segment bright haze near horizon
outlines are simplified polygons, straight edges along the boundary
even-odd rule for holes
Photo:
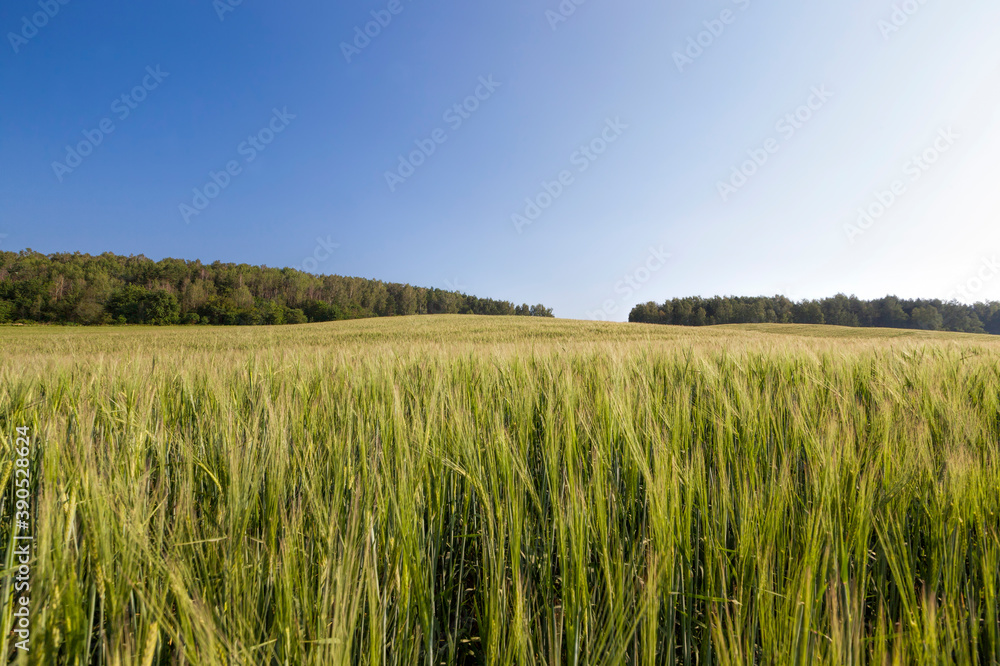
[[[1000,39],[1000,3],[984,0],[847,0],[835,3],[737,1],[683,2],[564,0],[472,3],[387,0],[357,3],[196,1],[155,3],[7,0],[0,11],[0,249],[125,254],[298,267],[314,272],[374,278],[553,307],[558,317],[624,320],[635,303],[687,296],[784,294],[795,300],[845,294],[975,300],[1000,300],[1000,187]]]

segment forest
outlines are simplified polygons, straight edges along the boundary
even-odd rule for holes
[[[421,314],[463,314],[553,317],[552,310],[542,305],[522,305],[450,291],[350,277],[308,274],[294,269],[216,262],[209,264],[170,258],[156,261],[141,255],[128,257],[107,253],[96,256],[78,253],[40,254],[29,249],[18,252],[0,252],[0,323],[43,323],[89,325],[132,324],[278,325]]]
[[[629,322],[690,326],[755,323],[781,323],[822,324],[852,327],[875,327],[1000,334],[1000,302],[981,302],[968,305],[952,301],[916,299],[910,300],[890,296],[870,301],[840,294],[829,298],[795,302],[783,296],[765,297],[698,297],[676,298],[660,304],[653,302],[637,305],[630,313]]]

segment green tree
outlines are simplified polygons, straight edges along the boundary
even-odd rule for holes
[[[822,307],[816,301],[805,301],[796,307],[794,314],[794,321],[797,323],[821,325],[825,323],[825,318]]]
[[[115,291],[105,305],[107,312],[116,320],[131,324],[139,324],[144,323],[144,315],[142,305],[147,293],[146,289],[137,285],[128,284]]]
[[[941,313],[932,305],[927,305],[914,308],[911,314],[911,320],[915,328],[927,330],[942,330],[944,322]]]
[[[117,320],[130,324],[170,325],[178,322],[180,313],[180,307],[176,297],[172,294],[162,290],[151,291],[136,285],[126,285],[113,293],[105,307],[109,315]]]
[[[879,304],[876,325],[881,327],[890,328],[906,328],[909,324],[909,316],[903,308],[898,298],[892,296],[882,299]]]
[[[537,304],[532,306],[530,310],[530,316],[537,317],[546,317],[550,318],[554,317],[552,309],[548,308],[541,304]]]
[[[156,290],[148,293],[142,301],[142,312],[145,323],[156,325],[171,325],[179,322],[180,308],[177,298],[172,294],[162,290]]]

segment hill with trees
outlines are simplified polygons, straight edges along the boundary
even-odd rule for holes
[[[855,327],[876,327],[1000,334],[1000,302],[984,302],[967,305],[953,301],[900,299],[894,296],[868,301],[839,294],[830,298],[794,302],[784,296],[764,297],[716,297],[707,299],[699,297],[676,298],[661,304],[651,302],[636,306],[630,313],[629,322],[690,326],[754,323],[788,323],[821,324]]]
[[[78,253],[44,255],[28,249],[20,252],[0,252],[0,323],[27,322],[91,325],[112,324],[155,324],[270,325],[423,314],[467,314],[553,317],[551,309],[467,295],[463,293],[352,277],[311,275],[294,269],[215,262],[210,264],[174,259],[155,261],[144,256],[123,256],[107,253],[96,256]]]

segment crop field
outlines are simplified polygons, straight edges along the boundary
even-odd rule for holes
[[[132,665],[545,664],[1000,664],[1000,340],[986,336],[781,325],[686,328],[514,318],[439,316],[261,328],[144,328],[0,327],[0,537],[5,549],[0,605],[3,659],[15,654],[17,598],[30,595],[31,652],[19,663]],[[30,589],[17,591],[21,541],[15,538],[18,427],[29,433]]]

